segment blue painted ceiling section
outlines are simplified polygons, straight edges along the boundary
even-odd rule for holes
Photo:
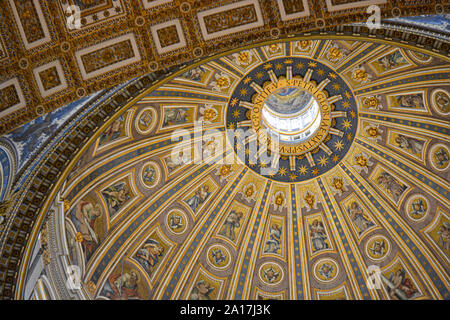
[[[427,29],[431,31],[436,31],[445,33],[450,34],[450,14],[446,14],[442,15],[426,15],[407,17],[387,19],[383,21],[394,23],[409,25],[422,28]]]
[[[0,155],[1,177],[0,181],[1,185],[0,190],[1,190],[0,195],[0,200],[3,200],[5,198],[5,194],[7,191],[11,178],[11,173],[14,174],[14,163],[14,159],[11,158],[12,156],[5,148],[0,146]]]
[[[18,154],[18,161],[17,166],[19,170],[31,159],[36,155],[36,153],[46,142],[70,117],[84,106],[97,94],[93,94],[93,95],[85,97],[40,117],[4,136],[7,139],[13,144]]]

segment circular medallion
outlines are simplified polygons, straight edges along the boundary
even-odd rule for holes
[[[439,143],[432,146],[429,152],[429,160],[433,168],[439,171],[444,171],[448,169],[450,165],[450,156],[448,147],[445,145]]]
[[[71,46],[70,42],[64,41],[63,43],[62,41],[60,47],[63,52],[68,52],[70,50]]]
[[[423,196],[419,194],[415,194],[417,195],[412,195],[407,201],[405,206],[405,210],[408,217],[413,220],[416,221],[420,221],[424,219],[428,213],[430,208],[428,200]]]
[[[282,268],[276,263],[272,262],[269,262],[262,264],[259,270],[259,276],[262,281],[269,285],[276,285],[280,283],[283,279],[284,278],[284,274]]]
[[[77,96],[80,98],[84,97],[86,94],[86,90],[83,88],[81,87],[77,89],[76,92]]]
[[[36,107],[35,110],[36,114],[40,116],[44,114],[45,112],[45,108],[41,105],[40,105]]]
[[[184,2],[180,4],[180,10],[184,13],[188,13],[191,9],[191,4],[188,2]]]
[[[157,114],[155,109],[150,107],[151,108],[145,108],[139,112],[136,118],[135,123],[135,127],[139,134],[145,135],[151,132],[154,128],[156,124],[157,120]]]
[[[328,258],[324,258],[326,259],[321,259],[314,264],[313,268],[314,276],[318,281],[323,282],[330,282],[334,280],[337,276],[339,273],[339,267],[337,263],[333,260]]]
[[[432,105],[433,107],[436,111],[437,112],[442,115],[446,115],[450,114],[450,97],[447,91],[440,89],[436,89],[438,90],[433,91],[431,97]]]
[[[178,209],[173,209],[167,214],[166,219],[166,224],[169,230],[173,233],[178,235],[184,233],[187,228],[188,224],[188,220],[185,213],[182,211]]]
[[[157,70],[158,70],[159,66],[159,64],[155,61],[151,61],[148,65],[149,68],[151,72],[153,72]]]
[[[223,270],[228,268],[231,262],[231,257],[230,253],[227,248],[221,245],[214,245],[209,248],[207,253],[208,257],[207,258],[207,262],[213,267],[217,269]]]
[[[23,70],[27,69],[29,65],[29,61],[25,58],[23,58],[19,60],[19,67]]]
[[[228,139],[240,159],[257,173],[277,181],[290,182],[304,181],[319,176],[333,168],[347,153],[356,133],[358,115],[356,101],[348,84],[331,68],[317,61],[308,58],[286,57],[267,61],[257,66],[246,74],[235,88],[227,107],[226,118]]]
[[[141,168],[140,180],[143,185],[147,188],[152,188],[156,186],[159,182],[161,177],[161,172],[159,167],[155,162],[151,161],[143,165],[142,170]]]
[[[379,235],[377,235],[372,237],[367,241],[366,248],[366,254],[370,259],[374,261],[378,261],[382,260],[389,254],[390,250],[390,244],[387,238],[383,236]]]
[[[137,16],[134,21],[135,21],[136,26],[139,26],[140,27],[144,25],[146,20],[145,19],[145,18],[141,16]]]
[[[195,48],[194,48],[192,52],[195,57],[200,57],[202,56],[204,52],[202,48],[201,47],[197,47]]]

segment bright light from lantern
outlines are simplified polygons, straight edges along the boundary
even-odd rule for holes
[[[297,143],[305,141],[311,137],[316,132],[320,125],[322,120],[319,105],[314,96],[308,92],[298,88],[292,87],[285,87],[278,90],[268,97],[264,103],[262,113],[263,125],[268,132],[279,137],[280,141],[287,143]]]

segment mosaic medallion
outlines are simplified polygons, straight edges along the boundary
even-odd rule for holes
[[[423,220],[426,216],[430,210],[429,202],[428,201],[424,196],[416,194],[416,195],[411,196],[406,203],[405,208],[405,209],[407,216],[413,220],[418,221]]]
[[[450,97],[447,91],[440,89],[438,89],[434,91],[433,90],[431,102],[432,100],[432,105],[437,112],[442,115],[448,115],[450,112]]]
[[[155,162],[152,161],[147,163],[142,167],[141,171],[140,180],[143,185],[147,188],[152,188],[156,186],[159,182],[161,177],[161,171],[159,167]]]
[[[231,262],[231,256],[229,251],[224,246],[220,245],[212,245],[208,250],[208,254],[207,261],[213,268],[220,269],[227,269]]]
[[[366,253],[368,257],[372,260],[376,261],[383,260],[389,254],[390,250],[390,244],[387,238],[383,236],[379,235],[376,235],[371,238],[367,241],[366,248]]]
[[[326,258],[327,259],[322,259],[320,260],[313,266],[314,276],[318,281],[323,282],[330,282],[334,280],[337,276],[339,272],[339,268],[337,264],[334,260]]]
[[[276,285],[280,283],[283,279],[284,278],[284,274],[282,269],[278,264],[270,262],[266,263],[265,263],[260,267],[259,272],[259,276],[262,281],[269,285]]]
[[[135,125],[136,129],[140,134],[145,135],[151,132],[154,128],[156,124],[157,116],[156,110],[153,108],[149,107],[144,109],[140,111],[137,117],[136,116]]]
[[[188,220],[184,212],[180,210],[177,209],[173,209],[175,210],[170,211],[168,215],[166,217],[166,223],[170,231],[175,234],[180,234],[184,233],[188,225]]]
[[[434,168],[439,171],[444,171],[448,169],[450,165],[450,155],[448,147],[444,144],[438,143],[433,146],[430,150],[429,155],[429,160],[433,168]]]

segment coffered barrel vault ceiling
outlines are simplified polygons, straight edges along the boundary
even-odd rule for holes
[[[49,296],[84,299],[198,299],[448,299],[449,285],[449,182],[449,60],[430,52],[426,54],[393,42],[355,41],[351,38],[322,36],[314,39],[296,38],[254,46],[197,63],[150,87],[151,80],[142,78],[118,91],[118,95],[97,111],[111,116],[97,131],[96,124],[103,124],[94,114],[79,121],[79,134],[75,131],[63,139],[24,188],[34,192],[19,192],[14,204],[15,216],[5,239],[3,262],[3,296],[19,298],[23,297],[34,241],[39,238],[44,254]],[[317,144],[303,147],[305,152],[285,150],[279,153],[279,169],[265,176],[261,171],[267,164],[259,160],[254,163],[238,156],[240,149],[230,138],[227,129],[253,127],[258,94],[288,80],[306,83],[323,93],[330,108],[330,117],[325,136]],[[79,266],[82,277],[82,291],[70,292],[65,285],[68,264]],[[178,129],[195,137],[197,144],[183,144],[171,136]],[[381,282],[377,290],[369,287],[370,269],[380,271]],[[149,88],[132,101],[129,93],[144,87]],[[236,160],[230,164],[213,161],[223,155]],[[191,163],[187,155],[200,157],[204,161]],[[402,283],[400,290],[391,290],[392,283]],[[126,286],[119,287],[117,279],[126,282]],[[63,159],[73,159],[68,166]]]
[[[379,5],[383,18],[429,14],[441,14],[449,11],[448,4],[440,0],[419,1],[353,0],[349,1],[333,0],[309,1],[285,0],[269,1],[247,0],[238,1],[122,0],[97,0],[93,1],[59,0],[55,1],[33,0],[4,0],[0,10],[0,134],[7,132],[39,116],[87,95],[151,72],[184,64],[234,48],[268,40],[312,32],[330,32],[360,35],[372,33],[374,37],[397,39],[410,44],[419,44],[419,48],[427,48],[443,55],[448,55],[448,43],[425,36],[384,29],[370,31],[365,25],[355,31],[351,28],[331,29],[336,26],[348,23],[363,22],[368,19],[367,7],[373,4]],[[76,16],[69,13],[73,5],[79,6],[79,28],[72,28],[77,25]]]

